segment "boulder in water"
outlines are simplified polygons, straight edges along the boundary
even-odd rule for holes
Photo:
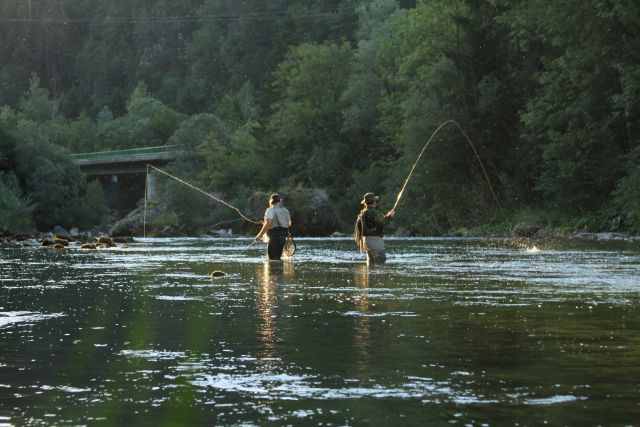
[[[588,240],[597,240],[598,238],[596,233],[588,232],[577,232],[575,233],[571,233],[569,236],[570,238]]]
[[[115,247],[116,245],[110,237],[106,236],[100,236],[97,241],[98,244],[107,245],[105,246],[111,247]]]
[[[57,225],[53,229],[53,235],[61,237],[67,240],[71,239],[72,237],[71,233],[62,227]]]
[[[128,237],[141,236],[145,234],[157,234],[161,232],[162,225],[156,225],[158,219],[167,215],[167,207],[161,204],[147,206],[147,213],[145,218],[144,206],[130,212],[123,218],[114,224],[109,231],[110,236]]]
[[[233,233],[232,229],[228,228],[230,229],[212,229],[207,232],[208,235],[214,237],[232,237]]]
[[[52,238],[47,237],[43,239],[41,243],[41,246],[52,246],[56,243],[53,238]]]
[[[512,232],[514,237],[531,237],[541,228],[537,224],[529,222],[522,222],[515,226]]]
[[[120,243],[132,243],[135,241],[133,237],[127,236],[112,236],[111,238],[113,242],[117,244]]]
[[[54,243],[54,245],[58,245],[68,246],[69,242],[69,240],[56,235],[53,239]]]
[[[144,213],[141,209],[136,209],[128,214],[126,217],[120,220],[113,225],[109,232],[110,235],[119,236],[138,236],[143,234],[143,219]]]

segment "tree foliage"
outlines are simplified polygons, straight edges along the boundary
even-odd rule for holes
[[[270,132],[269,162],[277,168],[274,173],[302,183],[319,186],[335,186],[345,182],[345,174],[349,174],[355,153],[349,152],[349,140],[342,134],[343,122],[341,96],[347,84],[352,62],[352,50],[349,44],[345,42],[339,44],[313,44],[305,43],[292,50],[275,75],[274,85],[281,96],[280,101],[274,104],[274,113],[269,117],[268,128]]]
[[[10,173],[6,173],[0,172],[0,224],[6,229],[16,233],[28,232],[33,229],[32,213],[33,209],[30,199],[24,197],[16,176]]]
[[[105,210],[100,199],[108,196],[96,182],[90,184],[70,161],[67,154],[172,144],[184,155],[170,169],[204,189],[244,206],[256,191],[323,188],[337,209],[341,228],[347,230],[364,191],[382,193],[382,206],[390,205],[422,148],[439,124],[454,119],[470,137],[506,213],[532,208],[555,212],[568,223],[619,229],[638,227],[637,192],[640,125],[640,7],[637,2],[596,0],[553,2],[538,0],[367,0],[288,0],[231,2],[224,0],[79,0],[30,2],[7,0],[0,4],[0,164],[6,196],[4,204],[24,213],[39,229],[55,224],[97,223]],[[458,128],[450,125],[437,134],[418,166],[398,211],[398,232],[415,234],[445,233],[455,228],[479,226],[499,214],[479,161]],[[170,221],[188,223],[193,231],[209,222],[229,219],[225,210],[173,184],[162,184]]]

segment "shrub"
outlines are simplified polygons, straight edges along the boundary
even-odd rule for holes
[[[11,173],[4,173],[0,172],[0,224],[13,233],[24,233],[32,231],[34,227],[32,218],[33,206],[29,198],[24,198],[16,176]]]
[[[629,175],[621,180],[618,184],[616,189],[613,194],[614,198],[614,204],[621,214],[625,227],[635,231],[640,231],[640,165]]]

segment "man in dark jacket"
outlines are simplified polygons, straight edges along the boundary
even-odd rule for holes
[[[386,224],[396,214],[393,209],[385,214],[377,209],[377,202],[380,198],[373,193],[369,192],[363,196],[361,203],[364,207],[357,217],[355,231],[355,238],[362,253],[366,251],[368,264],[381,264],[386,261],[386,257],[383,238]]]

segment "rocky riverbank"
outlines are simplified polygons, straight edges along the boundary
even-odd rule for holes
[[[629,233],[621,232],[589,232],[585,231],[575,232],[559,232],[542,227],[532,222],[523,222],[516,225],[511,232],[511,237],[520,238],[543,239],[572,239],[581,240],[604,241],[640,241],[640,236]]]
[[[0,226],[0,246],[26,247],[35,248],[42,247],[52,249],[62,249],[71,247],[75,247],[85,249],[97,249],[105,247],[114,247],[120,244],[133,242],[135,240],[131,237],[109,236],[95,232],[81,232],[76,229],[67,230],[61,227],[57,226],[50,232],[42,232],[31,234],[12,234]]]
[[[93,231],[81,232],[77,229],[67,230],[58,226],[51,231],[32,234],[11,234],[0,225],[0,246],[37,247],[44,247],[54,249],[62,249],[68,247],[76,247],[86,249],[96,249],[116,246],[120,244],[134,242],[134,236],[142,235],[142,220],[139,212],[134,212],[123,221],[119,227],[111,227],[111,233],[101,233]],[[572,232],[564,233],[540,227],[532,223],[520,223],[510,231],[505,233],[473,234],[460,232],[450,233],[444,237],[485,237],[519,239],[535,241],[550,240],[572,240],[640,242],[640,236],[622,232]],[[229,228],[212,227],[199,237],[229,237],[238,236]],[[193,237],[174,229],[165,229],[156,235],[163,237]],[[350,237],[351,235],[336,231],[325,234],[329,237]],[[122,223],[127,225],[123,232]],[[303,234],[297,234],[301,236],[310,236]]]

